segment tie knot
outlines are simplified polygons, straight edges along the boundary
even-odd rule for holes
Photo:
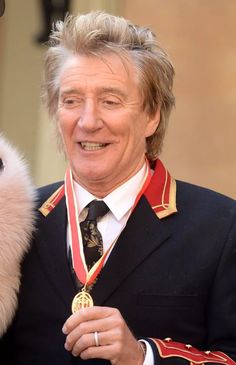
[[[109,210],[109,209],[105,202],[101,200],[94,200],[90,202],[87,207],[88,207],[88,214],[86,218],[86,220],[97,220],[99,217],[103,217]]]

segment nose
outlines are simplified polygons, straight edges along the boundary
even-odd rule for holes
[[[95,131],[101,128],[103,124],[102,120],[99,116],[99,114],[95,101],[91,99],[86,99],[80,113],[78,124],[80,128],[88,132]]]

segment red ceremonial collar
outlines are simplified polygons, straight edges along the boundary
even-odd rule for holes
[[[176,181],[171,176],[168,171],[159,159],[157,159],[155,165],[154,172],[149,183],[144,192],[144,195],[147,199],[150,205],[155,212],[159,219],[164,218],[172,214],[177,212],[176,203]],[[64,183],[43,203],[39,210],[45,217],[52,211],[62,198],[65,194]]]

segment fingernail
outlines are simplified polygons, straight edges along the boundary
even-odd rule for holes
[[[64,325],[62,329],[62,332],[65,334],[67,334],[67,327]]]

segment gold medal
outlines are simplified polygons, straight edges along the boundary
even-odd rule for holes
[[[78,310],[83,308],[92,307],[93,305],[93,300],[90,294],[84,289],[82,289],[82,291],[78,293],[77,293],[72,302],[72,304],[71,309],[73,314],[78,311]]]

